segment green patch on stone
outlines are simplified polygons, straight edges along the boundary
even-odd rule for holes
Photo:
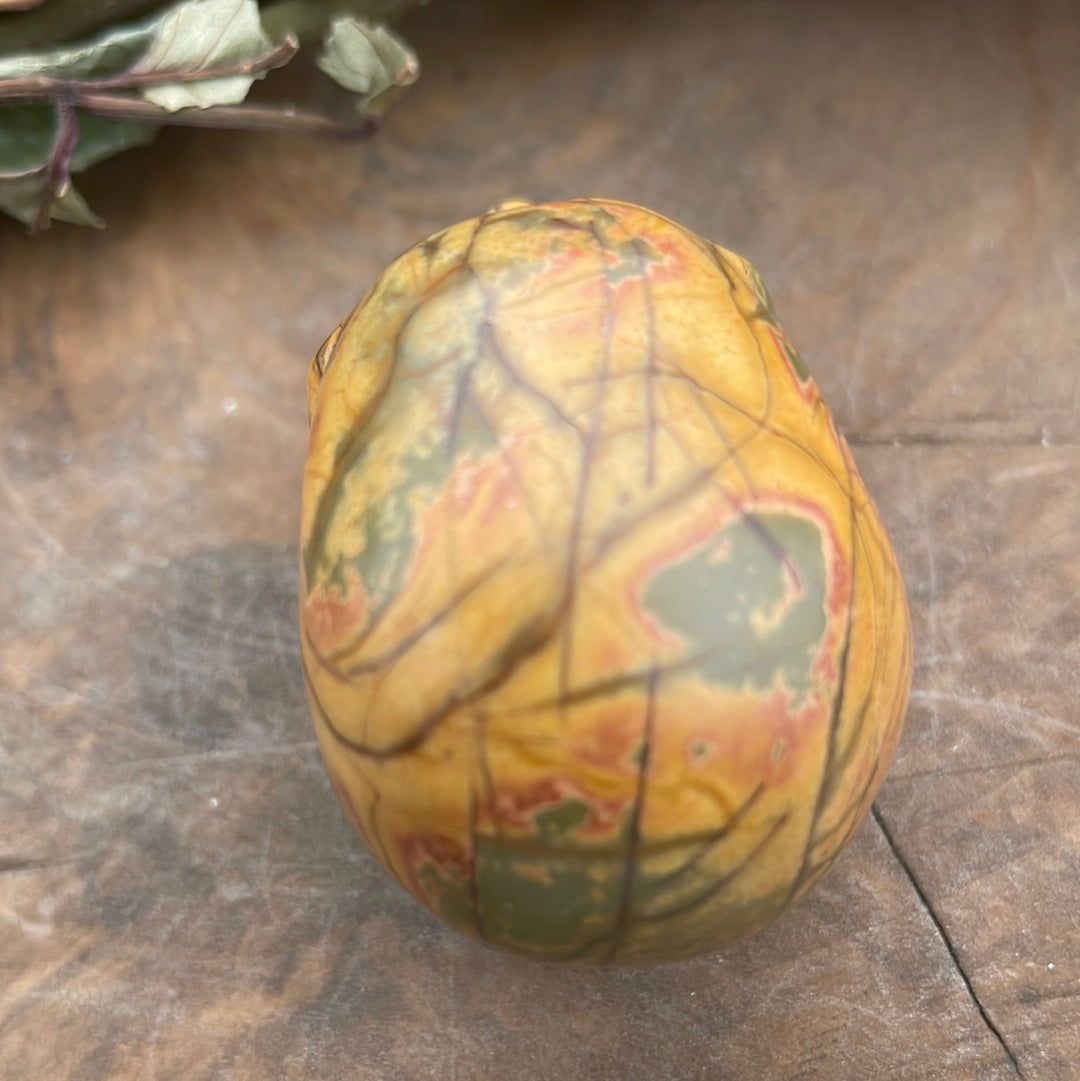
[[[441,917],[453,926],[466,930],[475,927],[471,899],[467,885],[459,876],[450,877],[444,874],[432,863],[427,863],[419,871],[418,878],[425,896],[435,904]]]
[[[472,452],[477,459],[500,447],[497,431],[472,394],[469,394],[462,405],[456,410],[452,432],[447,426],[446,447],[452,443],[455,460],[467,452]]]
[[[603,936],[611,925],[618,904],[620,877],[610,857],[599,856],[595,862],[597,873],[589,874],[594,862],[580,857],[560,858],[556,854],[527,857],[501,847],[498,838],[482,838],[477,845],[477,892],[484,935],[493,942],[556,954],[585,946],[590,939]]]
[[[567,835],[589,814],[586,801],[569,799],[534,816],[537,832],[532,838],[479,834],[474,841],[475,883],[470,883],[454,870],[428,863],[418,872],[424,893],[446,921],[469,933],[480,933],[488,943],[550,960],[628,961],[688,956],[712,944],[722,944],[762,923],[782,906],[789,892],[786,886],[751,903],[730,892],[741,876],[737,867],[730,881],[709,868],[714,847],[725,843],[728,835],[719,829],[716,842],[699,836],[685,840],[673,862],[670,840],[660,852],[650,852],[647,843],[639,850],[633,867],[628,867],[632,810],[627,808],[617,842],[592,845],[571,842]],[[769,858],[767,850],[755,858]]]
[[[487,452],[498,446],[497,440],[477,407],[467,398],[462,407],[454,411],[448,403],[444,414],[454,416],[453,455],[449,454],[451,432],[433,432],[423,442],[406,448],[394,461],[396,480],[382,498],[363,507],[357,527],[363,531],[363,549],[351,563],[363,580],[370,600],[370,618],[375,619],[403,590],[419,539],[421,517],[445,489],[454,466],[466,455]]]
[[[569,835],[589,817],[590,809],[587,801],[570,798],[534,814],[535,833],[528,837],[478,833],[473,850],[475,881],[470,883],[429,863],[419,872],[423,889],[446,921],[468,932],[480,932],[487,942],[540,957],[560,959],[609,940],[617,920],[622,893],[629,810],[618,843],[591,844],[574,841]]]
[[[522,231],[551,229],[560,226],[572,229],[587,229],[587,224],[575,222],[572,217],[554,214],[545,208],[533,206],[509,207],[493,218],[489,224],[512,226]]]
[[[739,517],[714,537],[712,545],[658,571],[646,585],[643,599],[646,607],[664,624],[689,641],[689,653],[697,659],[695,669],[712,684],[735,689],[750,687],[765,692],[781,683],[796,696],[806,693],[812,686],[812,665],[826,630],[826,598],[827,574],[823,536],[812,520],[790,513],[770,513]],[[801,588],[794,597],[786,597],[785,560],[793,568]]]
[[[606,275],[610,283],[615,285],[625,280],[643,279],[647,276],[649,265],[663,262],[662,257],[650,243],[640,238],[629,238],[607,248],[608,252],[615,256],[615,263],[606,267]]]
[[[774,336],[784,355],[800,382],[804,384],[810,380],[810,373],[799,353],[782,332],[779,332]]]
[[[370,600],[370,618],[375,619],[402,590],[419,540],[419,524],[415,519],[418,506],[429,507],[446,483],[451,464],[439,446],[431,445],[422,448],[411,448],[396,460],[398,478],[384,497],[364,507],[359,525],[363,535],[363,550],[354,558],[353,565],[363,580]]]
[[[364,542],[362,552],[354,559],[354,565],[364,581],[371,601],[370,616],[375,619],[394,596],[398,595],[405,579],[407,570],[416,546],[415,532],[407,506],[405,496],[409,490],[395,489],[365,512],[362,523]]]
[[[540,840],[545,843],[553,843],[563,840],[569,832],[586,821],[590,813],[590,808],[585,801],[578,799],[568,799],[538,812],[532,817]]]
[[[330,564],[324,580],[326,585],[337,585],[343,590],[345,586],[345,575],[340,557],[335,555],[332,560],[324,545],[332,523],[339,512],[348,490],[347,484],[339,483],[325,489],[321,496],[312,530],[302,554],[306,579],[309,591],[316,586],[316,572],[320,566]],[[347,452],[342,451],[341,445],[348,441],[342,436],[335,451],[335,462],[346,453],[350,458],[344,471],[345,476],[353,470],[362,468],[367,454],[367,444],[362,444]]]
[[[481,835],[476,841],[476,892],[485,937],[496,943],[556,956],[586,945],[591,940],[605,935],[613,922],[619,899],[621,847],[583,844],[572,839],[572,832],[590,818],[590,805],[581,798],[569,798],[534,813],[535,849],[494,835]]]
[[[772,298],[760,274],[752,264],[746,263],[746,277],[759,304],[759,309],[756,314],[775,326],[779,326]]]
[[[756,317],[776,330],[775,338],[785,357],[800,382],[804,384],[810,380],[810,373],[799,353],[788,340],[780,325],[771,296],[757,269],[747,263],[747,277],[753,292],[759,304]]]

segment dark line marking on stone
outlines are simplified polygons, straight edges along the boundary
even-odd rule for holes
[[[338,502],[343,496],[342,477],[351,470],[366,445],[362,438],[367,427],[388,393],[399,368],[402,341],[412,320],[429,299],[444,288],[449,288],[454,278],[463,272],[476,275],[466,263],[452,266],[435,281],[426,283],[424,294],[403,319],[392,340],[390,358],[380,384],[373,390],[346,437],[335,447],[330,475],[323,483],[319,501],[313,516],[311,530],[303,546],[302,557],[309,593],[314,583],[313,554],[322,549],[326,534]],[[350,326],[362,312],[372,294],[370,292],[343,322],[340,338],[344,338]]]
[[[470,395],[469,383],[479,358],[476,358],[459,370],[454,390],[454,395],[447,422],[447,433],[446,454],[448,462],[452,462],[456,456],[460,422]],[[483,330],[490,332],[490,325],[485,321]],[[483,336],[480,337],[479,352],[483,350]]]
[[[468,876],[468,891],[474,929],[481,940],[486,940],[478,881],[479,870],[478,843],[479,804],[474,776],[469,786],[468,801],[469,849],[467,866]],[[476,716],[477,728],[478,758],[482,751],[484,736],[481,717]]]
[[[605,286],[605,313],[596,398],[591,408],[588,428],[581,446],[581,457],[567,543],[563,601],[566,617],[561,632],[558,665],[558,684],[560,697],[564,695],[569,684],[573,647],[574,613],[576,604],[587,496],[602,426],[602,417],[610,365],[614,328],[614,299],[604,260],[606,247],[594,226],[590,224],[589,230],[598,248]]]
[[[498,574],[512,560],[509,555],[481,571],[425,621],[399,640],[397,644],[368,660],[358,662],[342,671],[342,663],[350,654],[359,649],[377,628],[383,613],[357,636],[328,655],[322,654],[316,647],[309,632],[305,630],[305,638],[309,648],[324,669],[340,682],[346,682],[351,678],[381,669],[397,661],[418,641],[437,627],[476,591]]]
[[[825,810],[833,785],[830,776],[836,767],[835,758],[838,737],[845,705],[848,662],[854,618],[856,593],[857,519],[858,510],[853,495],[849,494],[849,592],[844,632],[839,651],[836,693],[829,719],[826,747],[821,776],[799,870],[793,880],[789,901],[793,898],[804,881],[813,851],[817,844],[817,827]],[[851,489],[853,464],[849,457],[844,457],[848,471],[849,493]]]
[[[507,644],[486,675],[476,680],[472,686],[452,691],[409,732],[378,747],[374,743],[349,738],[336,727],[318,696],[306,659],[302,654],[302,670],[319,718],[337,742],[360,756],[377,760],[389,759],[411,751],[422,745],[444,720],[456,710],[504,684],[514,673],[520,664],[543,648],[551,640],[562,614],[558,610],[546,618],[537,620],[520,628]]]
[[[821,456],[788,433],[769,423],[767,416],[757,416],[720,393],[706,386],[689,374],[681,370],[667,370],[661,369],[658,373],[659,377],[684,381],[692,385],[702,394],[720,403],[747,420],[760,431],[764,431],[789,444],[808,457],[834,481],[846,497],[853,498],[854,494],[850,488],[844,486],[842,478]],[[866,499],[859,507],[860,511],[865,509]]]
[[[598,561],[604,558],[614,545],[626,539],[636,529],[667,509],[693,495],[698,488],[704,487],[714,482],[713,473],[716,466],[712,463],[696,470],[688,476],[686,480],[671,489],[661,498],[652,502],[635,513],[616,522],[607,530],[598,536],[590,557],[591,561]]]
[[[639,922],[661,922],[684,914],[702,905],[728,886],[745,871],[775,837],[787,822],[790,815],[786,812],[777,818],[744,858],[726,874],[719,877],[705,890],[693,898],[673,906],[660,912],[638,916]]]
[[[700,842],[697,848],[681,865],[662,875],[655,877],[652,881],[653,885],[663,886],[672,883],[692,870],[719,844],[729,837],[764,793],[766,787],[764,782],[759,782],[752,792],[732,814],[725,823]]]
[[[612,958],[622,942],[631,923],[631,907],[634,881],[640,857],[641,837],[641,824],[647,788],[649,768],[655,734],[658,683],[661,675],[655,667],[649,674],[646,686],[646,700],[635,790],[627,831],[627,840],[623,865],[623,872],[618,905],[611,933],[612,939],[608,957]]]

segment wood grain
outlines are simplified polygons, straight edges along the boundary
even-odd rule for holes
[[[505,4],[500,0],[434,0],[404,28],[426,63],[423,78],[373,142],[356,147],[262,136],[172,132],[87,176],[82,188],[110,225],[104,234],[61,227],[33,240],[0,223],[0,879],[0,1076],[7,1081],[338,1078],[378,1081],[570,1076],[585,1079],[1012,1079],[1064,1081],[1080,1075],[1080,788],[1076,766],[1080,716],[1080,393],[1075,190],[1080,169],[1080,16],[1067,0],[884,3],[706,0]],[[908,728],[875,814],[821,885],[770,929],[714,958],[633,973],[546,969],[484,950],[439,927],[379,873],[338,813],[315,751],[296,661],[294,580],[306,360],[389,258],[433,230],[521,193],[533,198],[594,194],[641,201],[753,259],[845,431],[894,539],[912,599],[918,658]]]

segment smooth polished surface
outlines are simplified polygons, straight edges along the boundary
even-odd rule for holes
[[[505,205],[425,239],[394,262],[314,357],[309,385],[311,424],[301,511],[300,632],[304,676],[319,743],[336,795],[375,856],[425,907],[471,935],[539,960],[638,965],[718,950],[776,917],[820,878],[866,817],[900,738],[912,672],[911,624],[895,556],[849,452],[800,357],[778,324],[766,287],[751,264],[649,210],[622,202],[581,199]]]
[[[763,2],[517,4],[434,0],[404,27],[425,63],[424,75],[375,141],[360,148],[271,137],[175,132],[82,182],[110,229],[102,234],[60,228],[33,240],[0,226],[0,1078],[23,1079],[491,1079],[572,1076],[592,1081],[738,1078],[1071,1079],[1080,1060],[1080,779],[1080,475],[1076,210],[1080,23],[1074,4]],[[644,203],[752,259],[853,449],[894,543],[908,584],[917,649],[908,725],[872,818],[813,892],[766,930],[717,956],[644,971],[564,971],[497,954],[441,928],[375,867],[334,805],[304,707],[295,625],[296,545],[308,358],[382,266],[415,240],[513,195],[545,200],[583,193]]]

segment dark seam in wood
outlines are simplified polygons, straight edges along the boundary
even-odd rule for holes
[[[919,901],[934,925],[969,996],[985,1025],[1002,1049],[1018,1077],[1023,1081],[1025,1077],[1016,1055],[977,994],[970,978],[963,966],[951,937],[910,865],[902,853],[878,806],[874,803],[871,808],[873,817],[895,859],[904,873]]]

